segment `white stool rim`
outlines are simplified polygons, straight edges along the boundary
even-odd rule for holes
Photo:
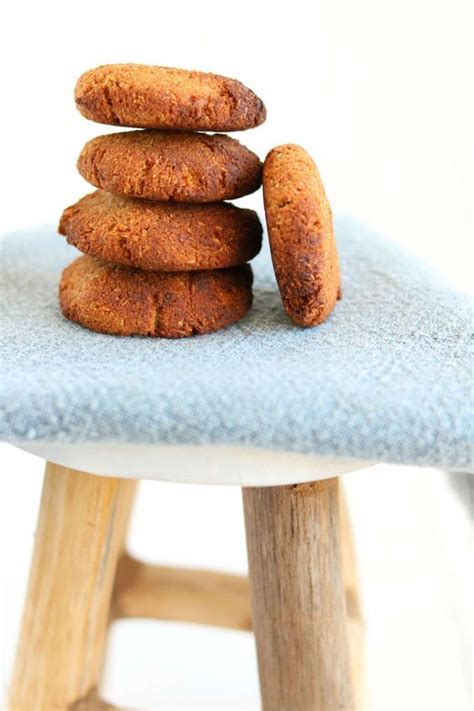
[[[274,451],[236,446],[223,446],[171,445],[115,442],[93,443],[66,443],[42,441],[11,441],[10,444],[39,457],[62,466],[93,474],[126,478],[155,480],[171,482],[215,485],[270,486],[308,482],[329,478],[377,464],[373,461],[308,454]]]

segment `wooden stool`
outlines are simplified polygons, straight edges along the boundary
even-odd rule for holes
[[[126,529],[136,486],[136,480],[84,473],[61,465],[47,463],[28,590],[9,698],[9,711],[65,709],[108,709],[98,694],[108,625],[116,618],[142,617],[190,622],[255,631],[263,708],[273,711],[330,711],[355,708],[361,684],[363,629],[358,596],[355,564],[346,511],[340,497],[338,478],[283,486],[243,488],[243,496],[250,574],[248,578],[203,570],[184,570],[148,565],[128,556],[125,545]]]
[[[316,329],[298,329],[289,323],[283,311],[268,251],[255,259],[254,307],[243,321],[208,337],[180,341],[114,338],[91,332],[63,319],[57,305],[57,286],[62,268],[74,257],[74,250],[55,235],[55,228],[35,228],[3,238],[2,249],[5,277],[1,284],[3,345],[0,433],[6,440],[55,464],[48,465],[28,596],[11,689],[10,706],[18,711],[100,706],[97,693],[108,621],[116,617],[141,615],[250,629],[255,631],[264,709],[272,711],[333,711],[353,708],[357,703],[362,634],[353,559],[346,523],[340,529],[339,474],[382,461],[434,467],[459,472],[472,470],[470,393],[472,305],[468,297],[452,290],[415,259],[348,218],[335,220],[345,295],[326,324]],[[246,579],[203,571],[194,573],[142,565],[125,554],[124,538],[135,478],[243,486],[250,574],[250,593]]]

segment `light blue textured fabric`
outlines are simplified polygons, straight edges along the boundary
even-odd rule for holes
[[[344,297],[327,323],[318,328],[305,330],[292,325],[282,309],[267,250],[255,260],[255,307],[242,322],[215,334],[174,341],[158,339],[113,337],[90,332],[63,319],[57,305],[57,285],[62,268],[78,254],[51,228],[34,229],[6,236],[1,246],[3,271],[1,435],[7,440],[112,441],[200,444],[239,444],[262,448],[434,466],[467,472],[471,467],[472,416],[471,403],[471,340],[472,312],[469,297],[453,292],[432,272],[397,247],[344,218],[335,222],[342,267]]]

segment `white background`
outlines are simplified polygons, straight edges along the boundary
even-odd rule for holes
[[[442,270],[461,289],[470,283],[470,195],[472,190],[470,152],[469,2],[462,0],[327,0],[280,2],[143,1],[17,2],[4,3],[0,23],[1,95],[1,232],[39,223],[56,223],[63,208],[89,190],[73,166],[85,140],[108,129],[86,121],[76,112],[72,98],[73,85],[81,72],[100,63],[132,61],[210,70],[241,79],[265,100],[269,120],[261,127],[238,137],[263,157],[272,146],[286,142],[302,143],[318,162],[334,211],[354,214]],[[358,545],[368,626],[369,688],[372,710],[470,709],[468,594],[469,525],[466,510],[438,472],[381,466],[346,477]],[[256,708],[257,701],[255,659],[250,635],[168,624],[133,622],[119,625],[114,632],[106,692],[115,702],[151,708],[202,709]],[[147,483],[142,487],[131,531],[134,552],[151,560],[246,570],[239,490]],[[0,450],[3,471],[0,481],[0,659],[3,688],[8,675],[28,566],[41,481],[42,462],[7,446]],[[260,208],[260,194],[242,201]]]

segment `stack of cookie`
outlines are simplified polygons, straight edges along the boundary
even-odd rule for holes
[[[225,202],[251,193],[261,186],[262,164],[257,156],[237,141],[224,134],[210,135],[201,131],[232,131],[253,128],[266,120],[263,102],[240,82],[216,75],[166,68],[137,65],[108,65],[86,72],[77,83],[75,94],[77,107],[84,116],[97,122],[141,129],[99,136],[86,144],[77,162],[80,174],[98,189],[64,211],[58,231],[84,254],[64,270],[60,286],[60,304],[65,317],[95,331],[114,334],[178,337],[214,331],[242,318],[252,304],[252,272],[248,263],[261,249],[262,228],[255,212]]]

